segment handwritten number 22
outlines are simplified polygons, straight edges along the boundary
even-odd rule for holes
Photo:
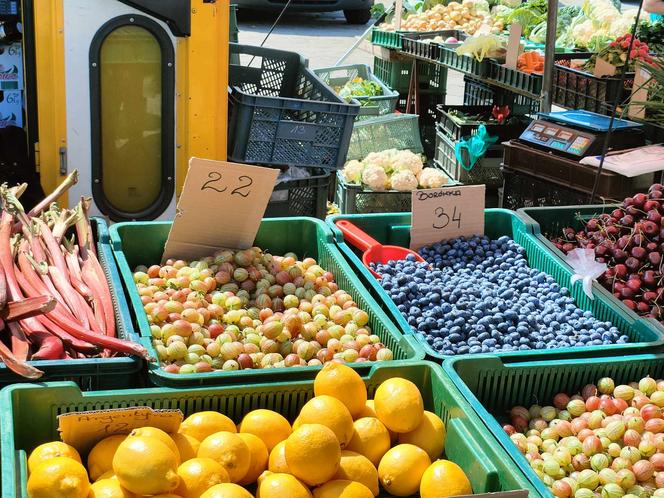
[[[205,182],[201,188],[201,190],[209,189],[219,193],[225,192],[228,188],[227,186],[222,186],[217,183],[221,181],[222,177],[221,173],[213,171],[208,173],[209,180]],[[241,175],[238,179],[240,181],[245,182],[231,191],[231,195],[238,195],[246,198],[250,193],[250,191],[243,191],[249,188],[253,183],[253,179],[245,175]]]
[[[446,213],[444,207],[437,207],[434,212],[437,220],[433,224],[433,228],[438,229],[443,229],[447,227],[451,221],[457,222],[457,228],[460,228],[461,224],[461,214],[460,210],[457,216],[457,207],[455,206],[452,214],[452,218]]]

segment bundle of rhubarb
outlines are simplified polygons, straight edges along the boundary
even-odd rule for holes
[[[21,376],[31,379],[39,378],[44,373],[26,362],[30,360],[59,360],[128,355],[147,356],[147,352],[142,346],[116,337],[114,312],[111,295],[105,275],[97,256],[88,215],[90,200],[84,199],[72,210],[59,208],[54,201],[77,181],[77,173],[73,172],[56,190],[28,212],[23,209],[19,199],[27,185],[14,187],[0,186],[0,359],[10,369]]]

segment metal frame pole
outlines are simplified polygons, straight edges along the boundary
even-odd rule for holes
[[[545,56],[540,110],[544,112],[550,112],[552,107],[553,77],[555,62],[555,47],[557,27],[557,20],[558,0],[548,0],[547,24],[547,28],[545,48]]]

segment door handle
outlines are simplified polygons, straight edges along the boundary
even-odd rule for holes
[[[60,175],[65,176],[67,173],[67,148],[63,146],[59,148],[60,167],[59,170]]]

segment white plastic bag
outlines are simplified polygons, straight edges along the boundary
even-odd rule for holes
[[[575,273],[572,277],[570,283],[572,287],[577,280],[582,280],[583,284],[583,289],[585,293],[590,299],[594,299],[592,292],[592,282],[602,275],[606,270],[608,266],[604,263],[600,263],[595,260],[595,253],[593,249],[583,249],[577,248],[567,254],[566,262],[571,266]]]

